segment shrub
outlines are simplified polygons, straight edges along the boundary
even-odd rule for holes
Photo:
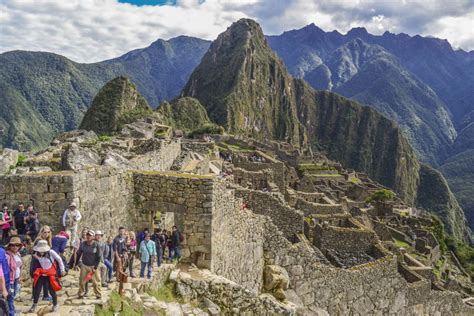
[[[16,163],[17,168],[19,166],[23,166],[27,159],[26,155],[22,153],[20,153],[18,157],[17,164]]]
[[[98,141],[101,142],[110,142],[112,139],[112,137],[107,135],[102,135],[98,136]]]
[[[199,135],[208,134],[219,134],[219,135],[224,133],[224,128],[221,126],[214,124],[204,124],[204,125],[190,132],[189,135],[190,137],[194,137]]]
[[[395,196],[395,195],[392,191],[385,189],[381,189],[372,193],[366,200],[367,203],[378,202],[383,202],[393,200],[393,199]]]

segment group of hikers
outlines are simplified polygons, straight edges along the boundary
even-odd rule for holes
[[[43,299],[53,303],[52,311],[56,313],[59,309],[56,292],[62,288],[61,279],[71,269],[80,270],[78,298],[82,298],[88,294],[88,283],[92,283],[93,291],[96,298],[101,300],[102,294],[101,288],[113,282],[114,272],[117,281],[123,282],[127,276],[136,277],[134,271],[134,260],[140,260],[140,278],[151,278],[153,265],[156,261],[158,268],[164,260],[175,260],[181,257],[180,247],[184,237],[175,225],[170,231],[155,228],[152,234],[147,228],[135,234],[132,230],[127,231],[124,227],[119,227],[117,237],[109,236],[105,238],[103,232],[85,227],[78,233],[78,229],[82,216],[74,202],[64,211],[62,222],[64,229],[53,236],[51,228],[45,225],[40,228],[38,214],[30,204],[26,207],[21,202],[12,215],[5,203],[0,214],[0,226],[3,245],[0,249],[0,315],[15,315],[14,299],[18,299],[21,287],[21,273],[23,262],[22,256],[31,255],[30,269],[29,273],[32,279],[32,305],[28,312],[35,313],[42,292]]]

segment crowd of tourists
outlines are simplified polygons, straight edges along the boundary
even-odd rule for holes
[[[61,279],[70,269],[79,270],[79,285],[78,298],[82,298],[88,294],[88,284],[91,283],[96,300],[102,298],[102,289],[115,280],[120,282],[129,277],[136,277],[134,270],[134,261],[139,259],[140,265],[139,277],[151,279],[152,275],[152,268],[156,261],[158,267],[166,260],[178,260],[181,256],[180,245],[184,237],[174,225],[171,230],[158,228],[151,232],[147,229],[137,232],[120,227],[117,236],[106,236],[100,231],[85,227],[78,231],[82,216],[75,203],[71,203],[64,213],[62,219],[63,230],[54,235],[50,227],[46,225],[40,226],[40,216],[33,206],[20,203],[12,214],[5,203],[0,212],[1,245],[0,250],[0,315],[15,315],[15,300],[19,298],[21,287],[21,275],[24,256],[31,255],[29,274],[32,280],[32,306],[28,312],[32,314],[36,311],[41,294],[43,300],[52,302],[52,311],[56,313],[59,309],[57,293],[62,288]]]

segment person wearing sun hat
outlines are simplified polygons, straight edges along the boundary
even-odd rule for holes
[[[6,246],[6,257],[10,270],[10,294],[7,299],[9,307],[9,315],[14,316],[15,314],[14,300],[16,296],[19,292],[22,261],[19,251],[22,247],[21,239],[17,236],[13,236],[10,240]]]
[[[49,245],[47,240],[43,239],[37,241],[36,245],[33,248],[34,253],[32,256],[30,267],[30,275],[33,279],[33,304],[28,313],[34,313],[37,307],[40,294],[44,284],[46,284],[53,301],[53,312],[57,312],[59,308],[56,292],[62,288],[57,278],[58,274],[64,277],[65,273],[65,268],[61,258],[59,256]]]
[[[70,231],[70,244],[71,246],[74,242],[76,237],[78,226],[78,224],[82,217],[80,212],[77,208],[77,204],[73,201],[66,210],[65,210],[62,218],[62,222],[64,227],[64,231]]]

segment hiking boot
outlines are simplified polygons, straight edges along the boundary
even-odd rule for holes
[[[27,313],[35,313],[37,306],[37,304],[33,304],[30,309],[29,309]]]
[[[59,310],[59,304],[55,304],[57,305],[53,305],[52,312],[55,313],[53,312],[58,312]]]

